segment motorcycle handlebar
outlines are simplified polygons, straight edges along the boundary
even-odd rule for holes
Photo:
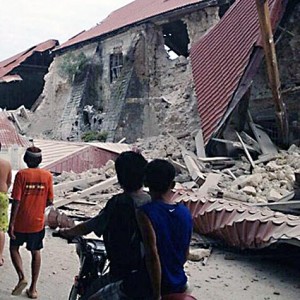
[[[81,238],[82,237],[77,236],[77,237],[68,238],[63,236],[60,231],[61,230],[55,230],[57,231],[53,231],[52,234],[53,237],[57,237],[61,238],[65,240],[69,243],[78,243]]]
[[[52,234],[53,237],[59,237],[63,238],[60,233],[59,231],[53,231]]]

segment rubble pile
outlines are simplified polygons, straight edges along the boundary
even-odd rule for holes
[[[89,170],[89,171],[78,174],[71,172],[66,172],[54,177],[54,191],[55,197],[54,206],[64,211],[65,214],[69,217],[73,217],[78,220],[89,218],[97,214],[106,204],[107,200],[115,194],[120,192],[120,186],[116,184],[117,180],[115,175],[114,162],[110,160],[102,168]]]
[[[182,138],[182,139],[177,138],[167,134],[163,134],[165,135],[160,135],[155,137],[151,137],[143,139],[138,139],[136,143],[134,144],[137,148],[141,150],[144,156],[148,159],[161,158],[165,158],[169,157],[182,163],[182,155],[180,145],[184,146],[188,150],[194,152],[195,150],[195,142],[191,141],[189,136],[187,139]]]
[[[195,191],[201,197],[207,197],[220,198],[252,204],[265,204],[291,200],[294,196],[295,174],[300,172],[300,148],[294,145],[287,150],[281,150],[276,154],[259,156],[257,160],[251,164],[245,155],[234,159],[230,157],[210,157],[202,158],[196,156],[196,145],[190,136],[174,136],[170,134],[163,134],[158,136],[138,140],[132,147],[140,150],[147,160],[158,158],[169,160],[175,167],[177,171],[177,175],[175,179],[177,183],[176,188],[187,191]],[[79,174],[71,172],[65,172],[54,178],[57,206],[69,210],[68,214],[77,217],[90,217],[99,211],[110,197],[120,191],[117,181],[113,161],[108,161],[106,165],[99,169],[92,169],[86,172]]]
[[[278,155],[265,164],[263,163],[258,164],[253,170],[251,175],[249,171],[250,164],[243,161],[238,162],[230,169],[237,178],[235,179],[227,175],[223,176],[219,185],[222,190],[233,192],[241,195],[241,199],[246,199],[245,202],[256,203],[276,202],[289,195],[293,192],[294,186],[295,176],[294,174],[300,171],[300,149],[293,144],[287,151],[281,150]],[[224,169],[224,173],[228,173]]]
[[[236,196],[230,197],[244,202],[255,203],[262,203],[275,202],[284,199],[288,200],[292,198],[294,188],[295,176],[300,170],[300,147],[293,145],[286,151],[281,149],[278,154],[271,156],[265,163],[258,160],[253,170],[249,161],[243,156],[238,160],[230,160],[232,166],[228,168],[225,161],[220,161],[217,166],[215,162],[207,160],[205,163],[195,156],[192,155],[205,179],[209,173],[221,174],[220,179],[217,186],[209,190],[209,196],[216,196],[221,192],[226,194],[230,193]],[[186,149],[190,153],[195,153],[195,142],[188,140],[179,141],[170,135],[161,135],[161,136],[138,140],[135,145],[141,149],[146,158],[150,159],[157,158],[166,158],[175,164],[177,163],[185,167],[182,149]],[[176,181],[182,183],[190,182],[193,178],[187,169],[181,168],[176,178]],[[201,185],[194,185],[194,188],[200,188]]]

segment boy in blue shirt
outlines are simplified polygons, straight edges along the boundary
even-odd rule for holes
[[[148,203],[141,207],[137,215],[139,224],[143,238],[145,249],[146,264],[151,281],[155,300],[161,299],[161,296],[176,293],[182,293],[186,291],[187,287],[187,277],[184,270],[184,265],[187,258],[192,232],[192,218],[188,209],[182,204],[178,204],[174,203],[173,198],[172,188],[174,188],[175,168],[167,160],[155,159],[146,166],[145,177],[145,185],[149,187],[152,202]]]

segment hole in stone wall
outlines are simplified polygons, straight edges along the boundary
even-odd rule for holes
[[[83,111],[83,121],[84,125],[90,124],[89,120],[89,116],[87,111]]]
[[[163,25],[163,34],[165,41],[165,46],[166,50],[169,54],[172,60],[175,54],[178,56],[181,55],[187,57],[189,56],[188,49],[189,39],[186,25],[180,20],[172,22]]]

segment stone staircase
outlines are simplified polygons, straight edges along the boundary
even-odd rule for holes
[[[134,67],[132,62],[128,62],[128,63],[122,67],[121,75],[114,84],[113,89],[112,87],[112,92],[108,106],[106,110],[106,115],[103,121],[101,129],[102,131],[107,133],[107,137],[106,142],[114,142],[115,132],[119,123],[120,118],[125,101],[129,85],[132,75]]]
[[[74,123],[76,122],[79,108],[83,97],[84,92],[88,77],[88,71],[85,77],[84,75],[84,79],[80,82],[73,85],[73,89],[72,90],[71,95],[64,108],[62,115],[60,131],[61,131],[61,138],[64,140],[68,139],[70,140],[74,139],[77,140],[76,133],[76,129],[74,133]],[[78,127],[79,123],[76,127],[77,129]]]

